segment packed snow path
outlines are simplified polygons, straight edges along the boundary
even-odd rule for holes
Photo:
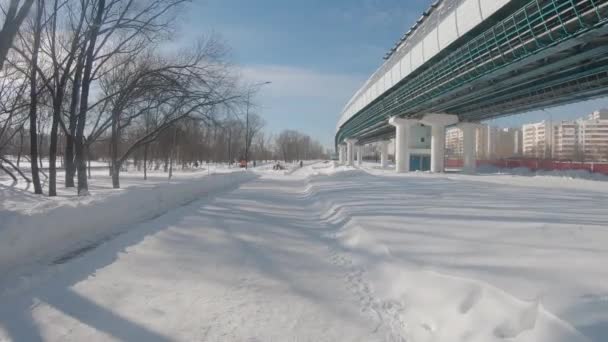
[[[286,176],[262,170],[261,177],[217,198],[195,202],[156,219],[137,226],[83,254],[58,260],[40,277],[0,297],[0,341],[174,341],[465,341],[469,342],[516,341],[552,342],[601,341],[608,328],[607,306],[608,278],[604,265],[608,258],[605,205],[608,197],[601,191],[575,191],[531,186],[526,179],[505,180],[505,176],[486,177],[481,181],[465,177],[424,175],[389,176],[380,171],[342,170],[320,163]]]

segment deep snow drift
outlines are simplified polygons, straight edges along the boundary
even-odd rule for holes
[[[48,266],[47,277],[32,281],[0,296],[0,340],[35,341],[175,340],[232,341],[479,341],[521,341],[540,342],[603,341],[608,334],[608,225],[608,183],[549,177],[438,175],[420,173],[401,175],[368,167],[361,171],[324,162],[285,173],[263,168],[250,173],[254,179],[241,184],[240,188],[192,203],[150,221],[129,227],[126,232],[64,263]]]

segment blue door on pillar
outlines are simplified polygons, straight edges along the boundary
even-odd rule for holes
[[[426,155],[411,155],[410,158],[410,171],[429,171],[430,169],[430,156]]]

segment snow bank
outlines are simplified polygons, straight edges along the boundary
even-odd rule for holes
[[[321,213],[321,218],[333,230],[325,236],[336,242],[344,256],[336,256],[350,269],[347,278],[356,297],[360,298],[365,311],[378,321],[379,329],[384,330],[387,340],[475,342],[509,341],[518,342],[581,342],[590,340],[568,323],[558,318],[543,307],[540,299],[528,301],[522,300],[495,286],[476,278],[454,276],[425,268],[416,262],[403,258],[404,250],[392,251],[384,241],[377,239],[375,230],[370,228],[363,217],[373,214],[373,204],[367,199],[361,200],[349,196],[349,183],[336,187],[334,191],[341,191],[342,196],[335,196],[326,187],[334,178],[342,183],[349,182],[344,176],[362,176],[361,172],[332,166],[325,169],[325,174],[335,174],[331,177],[312,177],[306,189],[307,195],[313,199]],[[407,218],[403,216],[402,224],[407,225]],[[394,239],[400,240],[399,235],[395,233]],[[396,233],[400,228],[392,226]],[[376,222],[381,226],[389,223]]]
[[[356,219],[352,219],[332,236],[343,246],[353,253],[356,267],[370,284],[367,290],[362,291],[370,294],[369,309],[377,314],[381,321],[387,322],[391,340],[474,342],[508,341],[521,342],[581,342],[589,340],[567,323],[562,321],[544,309],[539,301],[529,302],[520,300],[500,289],[486,283],[476,280],[450,276],[423,269],[415,265],[409,265],[392,257],[388,247],[376,241],[371,233],[358,224]]]
[[[86,198],[73,197],[41,200],[37,197],[9,188],[0,188],[0,193],[5,192],[2,198],[10,199],[16,196],[25,196],[29,201],[30,208],[14,207],[10,210],[0,208],[0,274],[5,274],[18,268],[43,262],[48,263],[56,263],[68,256],[126,229],[129,225],[155,217],[177,207],[209,195],[235,188],[240,184],[256,177],[253,173],[233,172],[162,183],[149,186],[140,186],[117,190],[104,190]],[[11,203],[5,203],[4,208],[11,208]]]
[[[600,173],[592,173],[587,170],[540,170],[534,171],[524,167],[504,169],[491,165],[482,165],[478,167],[478,173],[483,174],[502,174],[535,177],[542,176],[563,178],[566,179],[579,179],[603,181],[608,181],[608,176]]]

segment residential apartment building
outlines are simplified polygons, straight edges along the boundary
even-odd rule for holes
[[[579,124],[575,121],[563,121],[554,125],[553,130],[552,158],[560,160],[579,160]]]
[[[604,161],[608,160],[608,110],[604,109],[599,111],[594,112],[586,118],[579,119],[574,121],[563,121],[553,125],[545,121],[538,123],[523,125],[523,156],[533,158],[550,158],[560,160],[589,161]]]
[[[484,160],[489,160],[513,157],[520,154],[521,149],[520,146],[521,134],[520,130],[511,128],[502,128],[492,127],[481,123],[476,130],[476,153],[477,159]],[[460,158],[463,153],[463,134],[461,129],[454,127],[446,130],[446,152],[448,157]]]
[[[485,125],[481,125],[477,131],[477,159],[493,160],[513,157],[520,154],[518,142],[520,133],[520,129],[508,128],[501,128]]]
[[[522,137],[523,141],[522,150],[524,157],[537,158],[551,158],[552,132],[552,126],[549,122],[544,121],[537,123],[522,125]]]
[[[458,158],[462,157],[463,153],[463,134],[462,130],[456,127],[451,127],[446,130],[446,154],[448,158]]]
[[[577,120],[578,128],[578,156],[580,160],[595,161],[604,161],[608,160],[608,110],[604,109],[593,113],[586,119]]]

